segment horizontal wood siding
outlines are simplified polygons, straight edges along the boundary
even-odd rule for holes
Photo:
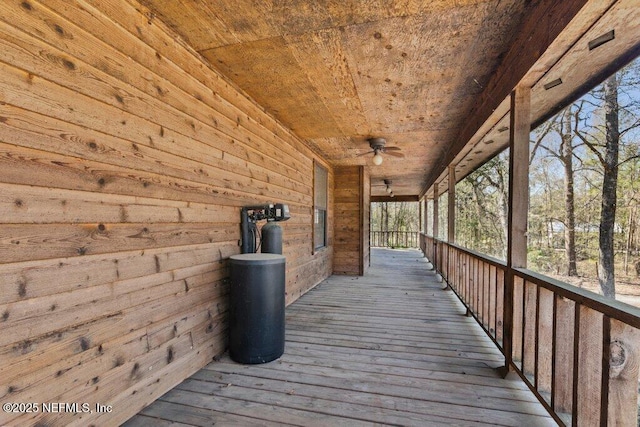
[[[226,347],[227,257],[239,252],[239,207],[248,204],[279,202],[290,204],[292,219],[283,224],[287,274],[287,303],[292,302],[332,272],[333,194],[329,193],[329,248],[313,255],[309,243],[312,236],[313,160],[326,164],[295,136],[214,71],[141,5],[120,0],[13,0],[0,2],[0,299],[0,402],[83,402],[113,406],[112,413],[0,414],[0,425],[84,425],[120,424],[222,352]],[[329,167],[329,188],[333,188],[333,172]]]
[[[365,263],[368,265],[369,203],[369,184],[364,185],[365,177],[368,181],[368,174],[361,165],[352,167],[339,167],[335,169],[335,236],[333,270],[335,274],[358,275],[364,275]],[[366,228],[366,233],[362,230]]]

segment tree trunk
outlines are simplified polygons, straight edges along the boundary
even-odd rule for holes
[[[480,189],[478,181],[474,180],[472,182],[472,187],[475,203],[476,215],[478,219],[478,226],[474,228],[473,233],[473,238],[477,248],[481,238],[480,233],[481,229],[483,228],[480,223],[484,215],[482,208],[482,190]]]
[[[626,233],[627,237],[625,245],[624,266],[625,275],[628,275],[628,270],[631,252],[631,246],[633,239],[633,234],[635,226],[634,221],[635,212],[636,208],[634,205],[630,210],[628,216],[627,227],[627,231]]]
[[[545,170],[544,177],[545,175],[545,192],[547,203],[547,207],[545,210],[547,226],[547,245],[548,249],[553,250],[554,248],[554,232],[553,225],[554,227],[553,219],[551,211],[553,205],[552,201],[551,186],[549,178],[548,170]]]
[[[615,298],[614,240],[614,234],[617,198],[618,165],[619,149],[619,136],[618,115],[619,111],[618,100],[618,86],[617,77],[615,73],[604,82],[604,101],[606,141],[603,169],[604,170],[599,240],[599,253],[598,276],[599,282],[603,295],[610,298]]]
[[[502,255],[506,260],[507,254],[508,216],[509,207],[508,204],[509,200],[508,191],[509,184],[508,183],[508,159],[501,157],[497,157],[500,161],[496,164],[496,168],[499,179],[497,180],[498,188],[498,201],[500,209],[499,213],[499,217],[501,228],[501,236],[502,240],[501,244],[502,250]]]
[[[576,252],[575,239],[575,216],[573,154],[573,136],[571,130],[571,109],[569,108],[564,112],[562,127],[562,152],[561,154],[564,167],[565,207],[566,216],[565,219],[565,248],[567,264],[567,272],[568,276],[577,276]]]
[[[389,240],[388,236],[389,226],[389,221],[388,202],[383,202],[382,205],[382,219],[384,246],[387,247],[389,246]]]

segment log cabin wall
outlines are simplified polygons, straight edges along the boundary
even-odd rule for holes
[[[362,166],[343,166],[335,168],[335,186],[334,190],[335,202],[335,237],[333,265],[335,274],[354,275],[363,275],[368,267],[370,250],[369,245],[370,179],[368,171]]]
[[[122,1],[10,0],[0,2],[0,326],[0,401],[4,402],[83,402],[113,406],[112,413],[0,414],[0,424],[113,425],[125,420],[221,353],[226,347],[226,257],[239,252],[239,206],[280,201],[290,205],[292,219],[282,224],[287,265],[287,303],[291,302],[332,272],[332,193],[329,194],[329,249],[312,255],[313,159],[329,167],[329,188],[334,188],[331,168],[274,119],[205,65],[203,61],[154,17],[137,4]]]

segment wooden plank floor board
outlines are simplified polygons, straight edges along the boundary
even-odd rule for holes
[[[447,348],[447,346],[458,348],[462,346],[470,348],[480,352],[483,349],[496,347],[485,341],[477,341],[470,337],[465,337],[465,342],[460,344],[460,337],[451,338],[451,336],[439,336],[424,334],[421,335],[409,333],[402,333],[392,334],[388,332],[371,331],[371,329],[356,327],[349,328],[341,327],[324,327],[309,323],[304,325],[298,324],[294,327],[288,328],[287,333],[292,336],[294,333],[301,334],[311,334],[316,333],[329,334],[333,333],[337,335],[357,334],[363,339],[369,338],[376,339],[383,339],[391,337],[396,340],[406,341],[417,340],[429,340],[429,343]]]
[[[397,348],[407,347],[419,352],[423,350],[427,352],[431,349],[435,352],[447,353],[460,351],[477,352],[482,360],[486,360],[485,356],[493,356],[496,352],[491,352],[489,347],[475,346],[464,343],[453,343],[442,342],[434,339],[424,340],[420,341],[414,337],[410,338],[404,337],[399,338],[394,335],[394,338],[374,336],[365,334],[359,331],[346,331],[324,332],[310,331],[288,330],[287,337],[294,341],[311,342],[317,340],[321,340],[331,342],[331,340],[353,342],[381,346],[381,347],[399,349]],[[452,354],[445,354],[449,356]]]
[[[372,266],[365,277],[332,276],[287,308],[285,354],[278,360],[262,365],[239,365],[224,355],[176,387],[127,423],[127,427],[152,425],[151,420],[179,425],[262,425],[337,426],[377,425],[434,426],[452,425],[475,426],[483,425],[528,426],[557,425],[520,379],[501,379],[495,368],[502,364],[504,358],[473,319],[465,316],[465,309],[450,291],[443,290],[420,252],[411,250],[372,249]]]
[[[283,368],[288,371],[286,383],[290,386],[287,390],[296,390],[297,395],[309,395],[316,397],[324,393],[335,398],[346,391],[350,399],[355,398],[359,392],[373,394],[373,399],[379,399],[380,395],[402,398],[393,400],[394,409],[403,404],[414,409],[425,403],[437,402],[457,405],[463,398],[468,406],[475,406],[480,408],[503,409],[505,403],[499,400],[512,400],[507,405],[519,405],[515,410],[536,415],[545,415],[539,405],[531,405],[529,392],[505,389],[489,386],[462,387],[455,396],[451,395],[451,383],[434,380],[416,379],[406,376],[394,374],[367,374],[367,383],[360,382],[364,371],[357,371],[358,367],[354,365],[341,368],[337,366],[329,370],[286,362],[282,362]],[[214,377],[226,385],[230,379],[235,379],[234,385],[250,386],[250,384],[263,385],[256,378],[263,379],[282,380],[282,373],[269,368],[243,373],[239,377],[237,366],[231,364],[227,366],[220,364],[215,371],[203,370],[191,377],[202,381],[212,381]],[[322,386],[329,389],[325,391],[309,389],[314,386]],[[252,378],[249,383],[241,383],[248,378]],[[293,383],[300,387],[291,388]]]
[[[152,420],[163,420],[170,419],[176,422],[192,426],[200,426],[202,427],[211,426],[214,421],[218,425],[236,425],[246,427],[271,427],[282,426],[282,423],[270,422],[264,419],[257,419],[239,415],[235,415],[201,407],[196,407],[162,400],[158,400],[152,405],[146,408],[141,413],[146,418]],[[139,426],[130,421],[131,427]],[[142,424],[151,426],[154,424]]]
[[[396,371],[415,378],[437,378],[452,382],[483,384],[496,384],[494,370],[487,370],[487,367],[477,368],[467,363],[451,363],[451,359],[436,359],[413,354],[409,355],[389,355],[368,351],[364,354],[353,352],[345,353],[324,347],[316,347],[306,346],[301,350],[293,345],[288,345],[286,355],[288,359],[294,356],[302,356],[307,364],[312,364],[318,367],[326,367],[331,368],[337,366],[342,362],[362,363],[362,372],[392,372]],[[499,383],[499,387],[507,389],[528,389],[524,383],[511,381],[506,383]]]
[[[130,420],[127,425],[131,427],[169,427],[167,426],[176,427],[188,427],[192,425],[179,422],[166,420],[161,418],[151,417],[144,415],[139,415]]]
[[[388,328],[381,329],[378,322],[358,322],[340,319],[335,315],[328,328],[339,330],[343,328],[353,329],[360,328],[381,334],[402,335],[414,335],[430,337],[461,337],[466,340],[471,339],[475,341],[486,342],[485,336],[476,331],[476,333],[471,333],[463,328],[458,328],[449,332],[445,331],[437,331],[427,330],[423,322],[419,322],[414,325],[408,324],[403,324],[401,330],[399,328],[395,330]],[[310,316],[296,315],[296,324],[291,324],[290,328],[302,328],[308,325],[319,327],[325,326],[318,320],[319,316]]]

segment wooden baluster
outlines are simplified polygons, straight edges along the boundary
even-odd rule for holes
[[[537,326],[536,321],[537,303],[537,286],[530,282],[525,282],[524,288],[525,290],[524,313],[523,338],[523,355],[522,372],[528,377],[532,384],[535,384],[534,375],[535,375],[536,351],[536,334]]]
[[[538,287],[538,302],[537,325],[537,340],[536,387],[541,395],[543,395],[549,404],[552,390],[552,358],[554,347],[553,337],[554,295],[552,291]]]
[[[608,409],[607,426],[632,426],[638,424],[638,389],[640,366],[640,330],[617,320],[610,319],[610,330],[608,390]]]
[[[573,397],[577,399],[577,405],[573,408],[577,416],[575,425],[583,427],[600,425],[602,360],[603,342],[602,314],[585,306],[580,306],[579,313],[578,360],[577,373],[574,369],[577,382],[577,394]]]
[[[512,343],[512,353],[513,362],[522,370],[522,360],[523,352],[522,348],[523,344],[523,338],[524,298],[524,283],[523,279],[516,276],[513,281],[513,298]],[[506,342],[509,338],[509,331],[505,330],[505,334],[503,338]],[[509,302],[505,301],[505,305]],[[505,352],[507,348],[505,345]]]
[[[573,410],[573,384],[574,362],[574,343],[575,317],[576,304],[571,300],[555,295],[554,300],[553,352],[552,387],[552,400],[551,405],[555,412],[568,424],[571,420],[570,415]]]
[[[490,280],[490,271],[491,265],[483,261],[483,275],[484,273],[483,282],[483,293],[484,297],[483,306],[483,323],[486,329],[490,331],[490,308],[491,300],[490,295],[491,291]]]
[[[504,352],[506,352],[504,345],[504,316],[505,286],[505,270],[498,268],[496,274],[496,320],[495,324],[496,332],[496,339],[502,346]]]
[[[487,328],[492,336],[496,339],[496,293],[497,295],[496,283],[497,267],[490,264],[489,271],[488,281],[489,295],[489,303],[488,307]]]

